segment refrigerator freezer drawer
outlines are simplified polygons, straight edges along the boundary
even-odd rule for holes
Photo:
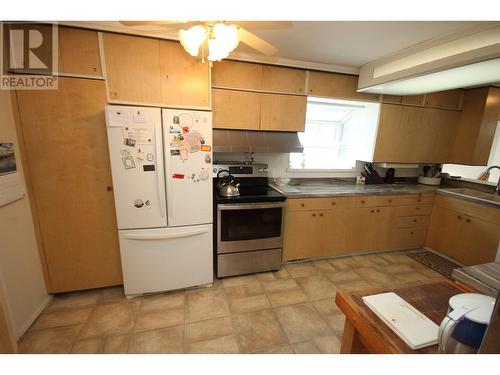
[[[172,290],[207,284],[213,282],[213,257],[212,224],[185,227],[138,230],[123,230],[119,231],[120,248],[124,280],[125,295],[132,295]]]
[[[280,269],[281,265],[281,260],[282,248],[274,249],[256,251],[251,251],[239,253],[225,254],[217,256],[217,277],[222,277],[245,274],[260,272],[266,272]]]

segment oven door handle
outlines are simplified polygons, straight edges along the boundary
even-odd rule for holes
[[[258,209],[279,208],[283,208],[284,206],[284,202],[275,202],[271,203],[252,203],[230,204],[218,204],[217,206],[217,211],[228,210],[252,209]]]

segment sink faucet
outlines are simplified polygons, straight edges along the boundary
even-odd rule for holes
[[[500,166],[491,166],[487,168],[485,172],[484,172],[479,176],[479,180],[486,181],[488,180],[490,172],[490,170],[495,169],[499,169],[500,171]],[[495,190],[495,194],[497,195],[500,195],[500,176]]]

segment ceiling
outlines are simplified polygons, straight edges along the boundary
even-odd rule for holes
[[[282,58],[334,65],[340,65],[358,67],[364,64],[433,38],[460,31],[481,23],[480,22],[374,22],[358,21],[354,22],[326,21],[303,21],[299,22],[292,22],[290,28],[263,30],[250,30],[254,33],[274,45],[279,50],[278,55]],[[252,52],[247,46],[239,46],[237,51]]]
[[[241,22],[248,30],[264,39],[279,49],[277,58],[307,63],[320,64],[326,71],[330,65],[333,70],[342,71],[342,67],[348,68],[344,72],[356,73],[361,65],[400,51],[431,39],[461,31],[486,22],[444,21],[333,21],[253,22]],[[78,26],[154,36],[170,39],[177,39],[177,31],[160,26],[136,27],[126,27],[115,21],[105,22],[60,22]],[[235,52],[242,54],[254,55],[257,60],[263,57],[241,42]]]

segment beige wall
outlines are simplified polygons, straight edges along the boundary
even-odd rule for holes
[[[0,208],[0,285],[3,289],[8,311],[11,317],[14,333],[19,336],[26,330],[39,313],[48,300],[35,234],[29,199],[26,194],[25,197]],[[10,92],[0,90],[0,142],[14,142],[16,153],[19,150],[10,96]],[[18,170],[22,171],[21,159],[17,156]]]

